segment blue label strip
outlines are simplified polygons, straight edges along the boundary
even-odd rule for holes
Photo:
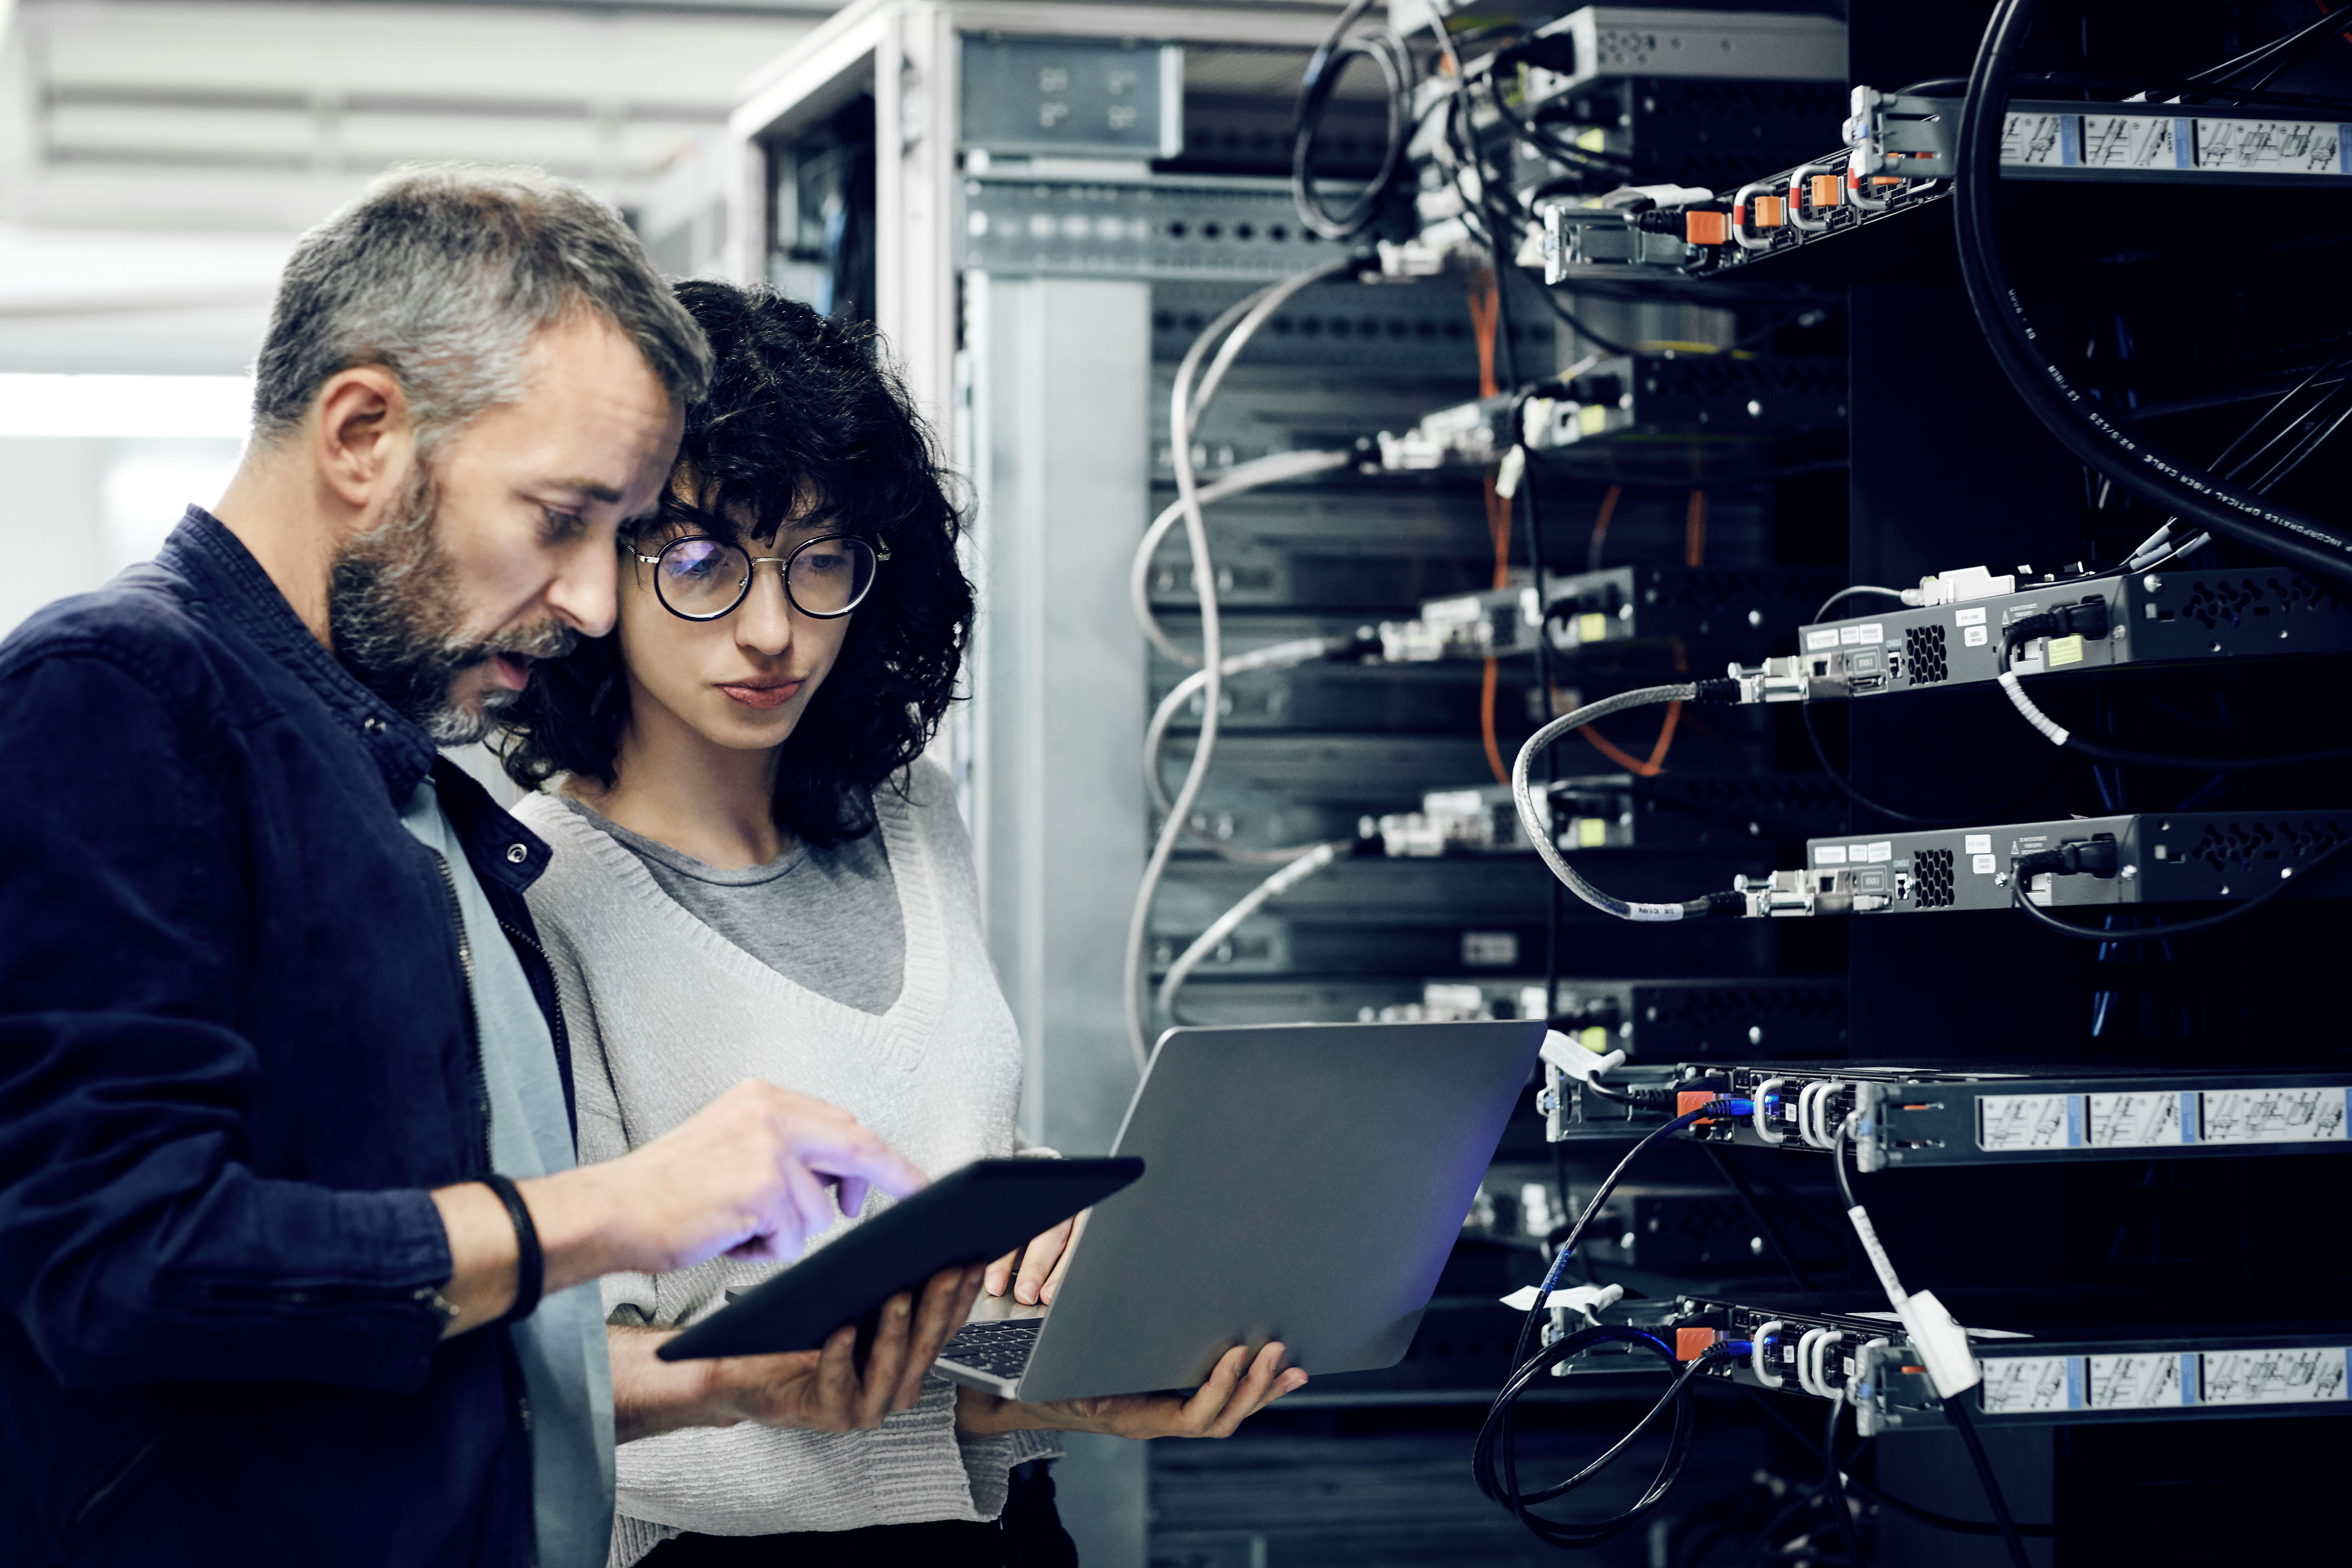
[[[2189,119],[2175,119],[2173,122],[2174,164],[2177,169],[2188,170],[2194,168],[2195,121]]]
[[[2086,1097],[2079,1095],[2066,1096],[2067,1120],[2067,1147],[2079,1148],[2084,1146],[2086,1135],[2085,1124]]]
[[[2179,1403],[2186,1407],[2199,1404],[2201,1375],[2201,1357],[2194,1352],[2182,1352],[2179,1356]]]
[[[2087,1357],[2067,1357],[2066,1362],[2067,1391],[2067,1409],[2080,1410],[2087,1407]]]
[[[2064,166],[2079,166],[2082,162],[2081,115],[2061,115],[2060,120],[2061,163]]]
[[[2194,1144],[2200,1141],[2201,1116],[2201,1098],[2197,1092],[2184,1090],[2179,1093],[2179,1134],[2182,1144]]]

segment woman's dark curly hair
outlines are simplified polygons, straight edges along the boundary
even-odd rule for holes
[[[832,321],[765,288],[693,280],[677,285],[678,298],[707,333],[716,363],[707,402],[688,410],[677,470],[692,478],[696,510],[713,517],[754,516],[751,540],[765,544],[791,520],[886,542],[890,558],[854,616],[836,661],[782,750],[772,809],[778,826],[807,844],[824,847],[863,836],[876,826],[872,793],[921,754],[950,704],[972,625],[973,595],[955,552],[961,521],[930,437],[867,330]],[[584,641],[566,658],[544,662],[513,708],[499,748],[507,773],[529,788],[562,771],[610,784],[629,707],[618,634]],[[622,537],[625,558],[652,523]]]

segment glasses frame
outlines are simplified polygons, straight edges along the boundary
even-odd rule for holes
[[[848,533],[830,533],[805,541],[783,557],[750,557],[741,545],[717,534],[697,533],[683,535],[667,542],[656,555],[632,552],[638,563],[656,567],[655,588],[657,602],[668,614],[697,624],[714,622],[732,614],[748,597],[761,564],[776,564],[787,603],[795,613],[814,620],[839,619],[855,612],[870,594],[879,576],[879,567],[892,558],[886,543]],[[723,609],[706,615],[695,615],[675,608],[660,592],[658,569],[663,557],[681,545],[697,542],[710,542],[744,552],[750,565],[733,601]],[[841,542],[857,542],[874,554],[876,568],[864,591],[848,605],[835,611],[814,611],[803,606],[792,592],[789,574],[791,562],[818,545]]]

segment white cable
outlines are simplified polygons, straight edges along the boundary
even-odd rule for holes
[[[1354,455],[1347,452],[1282,452],[1234,466],[1220,479],[1199,489],[1196,501],[1202,506],[1259,488],[1345,466]],[[1147,531],[1137,552],[1130,571],[1130,602],[1138,622],[1147,638],[1168,658],[1188,668],[1198,668],[1199,658],[1174,644],[1160,626],[1150,605],[1150,573],[1152,557],[1168,531],[1184,517],[1181,500],[1163,510]]]
[[[1161,775],[1160,753],[1171,724],[1206,684],[1206,673],[1197,670],[1181,680],[1158,706],[1146,730],[1144,761],[1147,786],[1155,805],[1163,813],[1172,813],[1174,805]],[[1221,670],[1227,677],[1254,670],[1291,667],[1332,656],[1353,645],[1352,637],[1307,638],[1276,645],[1223,660]],[[1286,864],[1313,847],[1309,844],[1262,849],[1240,847],[1207,836],[1188,823],[1187,828],[1196,839],[1224,859],[1244,863]]]
[[[1899,600],[1904,599],[1904,591],[1877,585],[1856,585],[1840,590],[1824,601],[1813,618],[1817,622],[1825,618],[1829,610],[1844,598],[1861,594],[1875,594]]]
[[[1786,218],[1790,226],[1805,233],[1817,233],[1827,230],[1829,219],[1811,219],[1802,215],[1803,184],[1810,175],[1843,167],[1844,154],[1841,154],[1800,166],[1790,172]]]
[[[1191,454],[1192,437],[1203,405],[1193,395],[1193,379],[1211,343],[1228,329],[1244,343],[1281,303],[1309,284],[1354,267],[1353,260],[1344,258],[1288,279],[1242,300],[1221,314],[1188,350],[1175,374],[1170,403],[1171,457],[1201,606],[1204,710],[1193,759],[1146,866],[1131,913],[1122,969],[1122,1005],[1132,1058],[1139,1075],[1149,1064],[1141,992],[1150,910],[1159,884],[1204,782],[1213,757],[1220,716],[1223,653],[1214,575]],[[1219,363],[1228,366],[1239,350],[1230,340]]]
[[[1823,1147],[1813,1130],[1813,1110],[1823,1086],[1818,1081],[1801,1087],[1798,1101],[1797,1121],[1799,1135],[1809,1147]]]
[[[1778,1388],[1785,1384],[1785,1376],[1769,1366],[1769,1353],[1770,1335],[1787,1326],[1782,1320],[1770,1320],[1759,1326],[1753,1334],[1751,1347],[1751,1370],[1759,1382],[1768,1387]]]
[[[1800,1385],[1806,1393],[1827,1399],[1835,1396],[1821,1377],[1818,1369],[1819,1358],[1816,1353],[1824,1342],[1838,1339],[1838,1331],[1818,1327],[1807,1331],[1800,1341],[1796,1357],[1796,1369]]]
[[[1885,210],[1891,204],[1890,200],[1866,195],[1863,192],[1868,178],[1859,167],[1863,154],[1858,148],[1850,156],[1847,167],[1847,192],[1849,200],[1858,208],[1865,212],[1878,212]]]
[[[1761,251],[1769,249],[1774,242],[1770,237],[1750,238],[1747,233],[1747,223],[1743,220],[1756,196],[1775,189],[1778,182],[1769,179],[1744,185],[1735,195],[1732,205],[1730,230],[1733,240],[1742,250]]]
[[[1192,970],[1245,920],[1270,900],[1280,896],[1328,865],[1343,851],[1352,847],[1352,840],[1336,840],[1317,845],[1275,872],[1209,926],[1171,964],[1159,987],[1158,1001],[1160,1012],[1173,1020],[1173,998]]]
[[[1997,683],[2029,723],[2058,747],[2066,746],[2071,732],[2044,714],[2024,692],[2017,676],[2012,670],[2002,670],[1997,678]]]
[[[1768,1123],[1767,1103],[1773,1091],[1786,1082],[1785,1078],[1775,1077],[1765,1080],[1753,1090],[1754,1108],[1752,1114],[1753,1126],[1759,1137],[1766,1143],[1778,1146],[1785,1142],[1786,1132]]]
[[[1693,910],[1689,906],[1628,901],[1597,889],[1571,869],[1555,844],[1548,801],[1538,805],[1528,780],[1531,763],[1545,748],[1574,729],[1627,709],[1677,700],[1696,700],[1698,688],[1692,683],[1675,686],[1648,688],[1622,693],[1587,704],[1540,727],[1520,748],[1514,763],[1509,784],[1523,831],[1554,875],[1583,901],[1616,918],[1639,921],[1679,921]],[[1695,901],[1698,912],[1705,913],[1705,901]]]

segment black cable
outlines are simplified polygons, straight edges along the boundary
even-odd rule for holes
[[[1782,1231],[1765,1210],[1757,1193],[1723,1150],[1710,1141],[1700,1144],[1769,1241],[1800,1291],[1811,1293],[1814,1288]]]
[[[1315,233],[1333,241],[1353,238],[1370,224],[1401,163],[1412,132],[1410,100],[1412,88],[1411,53],[1385,31],[1350,39],[1345,36],[1370,7],[1370,0],[1350,0],[1324,42],[1311,58],[1303,77],[1292,130],[1291,192],[1300,220]],[[1348,61],[1360,55],[1374,61],[1388,85],[1387,132],[1381,162],[1375,176],[1336,216],[1323,206],[1314,186],[1313,143]]]
[[[2071,454],[2154,504],[2199,524],[2339,580],[2352,576],[2352,534],[2315,517],[2279,507],[2172,456],[2127,431],[2079,390],[2050,355],[2011,283],[1995,243],[1992,205],[2000,177],[1999,148],[2011,76],[2038,0],[2001,0],[1986,29],[1963,100],[1956,156],[1955,232],[1965,284],[1995,358],[2029,407]]]
[[[2225,84],[2230,78],[2269,64],[2273,68],[2252,87],[2257,89],[2310,43],[2333,31],[2339,30],[2347,19],[2352,19],[2352,5],[2326,15],[2304,28],[2280,37],[2188,79],[2192,83]]]
[[[1581,319],[1562,304],[1548,287],[1539,291],[1552,313],[1575,332],[1607,353],[1622,357],[1633,355],[1637,352],[1634,347],[1619,342],[1594,331]]]
[[[1573,1226],[1558,1247],[1544,1280],[1523,1321],[1512,1357],[1515,1367],[1525,1363],[1529,1353],[1538,1324],[1545,1318],[1548,1298],[1586,1229],[1633,1163],[1652,1143],[1697,1121],[1708,1113],[1706,1107],[1680,1115],[1646,1133],[1623,1157],[1598,1188]]]
[[[1987,1536],[2000,1533],[1998,1522],[1962,1520],[1928,1510],[1888,1492],[1881,1483],[1868,1481],[1846,1472],[1843,1481],[1849,1489],[1879,1506],[1891,1508],[1933,1528],[1954,1533]],[[1817,1458],[1821,1458],[1812,1438],[1778,1411],[1766,1391],[1744,1384],[1739,1386],[1754,1400],[1764,1414]],[[2054,1537],[2055,1528],[2050,1525],[2016,1524],[2020,1535]]]
[[[1963,815],[1943,817],[1916,816],[1894,809],[1864,795],[1830,760],[1819,735],[1810,702],[1799,705],[1808,737],[1823,773],[1855,804],[1877,815],[1909,826],[1935,828],[1962,826],[1983,822],[2018,805],[2040,790],[2054,773],[2064,753],[2061,750],[2031,784],[2000,803]]]
[[[1837,1435],[1845,1405],[1842,1395],[1829,1401],[1827,1426],[1822,1447],[1825,1487],[1851,1563],[1859,1568],[1866,1563],[1845,1489],[1836,1451]]]
[[[2260,758],[2219,759],[2174,756],[2114,747],[2104,742],[2087,740],[2069,730],[2065,749],[2078,752],[2096,761],[2118,764],[2159,767],[2207,773],[2245,772],[2297,766],[2352,758],[2352,747]]]
[[[1485,238],[1496,274],[1498,300],[1504,289],[1506,268],[1515,270],[1518,221],[1512,214],[1507,197],[1497,201],[1496,187],[1508,182],[1491,180],[1483,149],[1478,146],[1475,126],[1468,124],[1466,89],[1458,100],[1465,110],[1461,121],[1449,123],[1449,133],[1457,129],[1462,131],[1456,150],[1465,153],[1476,178],[1479,194],[1478,212],[1486,231]],[[1594,331],[1546,287],[1539,293],[1553,314],[1576,332],[1607,353],[1622,357],[1633,354],[1633,348]],[[1499,115],[1509,118],[1501,100],[1500,89],[1490,74],[1486,79],[1489,100]],[[1531,231],[1534,226],[1530,220],[1526,226]],[[1519,384],[1515,374],[1511,384]]]
[[[1606,1325],[1584,1330],[1552,1345],[1514,1373],[1490,1409],[1474,1447],[1474,1475],[1484,1495],[1506,1508],[1532,1533],[1548,1543],[1565,1548],[1590,1547],[1610,1539],[1659,1505],[1675,1484],[1687,1462],[1695,1426],[1688,1391],[1695,1378],[1723,1362],[1726,1353],[1718,1344],[1683,1365],[1663,1395],[1637,1423],[1604,1452],[1567,1479],[1531,1492],[1519,1491],[1511,1415],[1517,1400],[1533,1380],[1596,1345],[1610,1342],[1628,1343],[1675,1365],[1675,1351],[1658,1337],[1639,1330]],[[1612,1465],[1661,1415],[1671,1409],[1675,1416],[1667,1454],[1648,1485],[1631,1506],[1602,1520],[1589,1522],[1549,1520],[1528,1510],[1579,1489]]]
[[[2032,1568],[2021,1537],[1967,1407],[1966,1391],[1943,1402],[1948,1415],[1960,1434],[1975,1467],[2014,1568]]]
[[[2186,921],[2137,928],[2091,929],[2060,920],[2025,897],[2026,879],[2012,871],[2011,891],[2012,904],[2048,930],[2079,940],[2110,942],[2164,939],[2209,930],[2238,919],[2293,889],[2298,882],[2296,878],[2286,878],[2217,914]],[[2352,838],[2347,838],[2321,852],[2301,868],[2304,878],[2352,846]]]
[[[1861,1206],[1845,1167],[1844,1150],[1850,1140],[1852,1118],[1842,1119],[1839,1127],[1832,1141],[1832,1167],[1837,1186],[1842,1199],[1848,1212]]]

